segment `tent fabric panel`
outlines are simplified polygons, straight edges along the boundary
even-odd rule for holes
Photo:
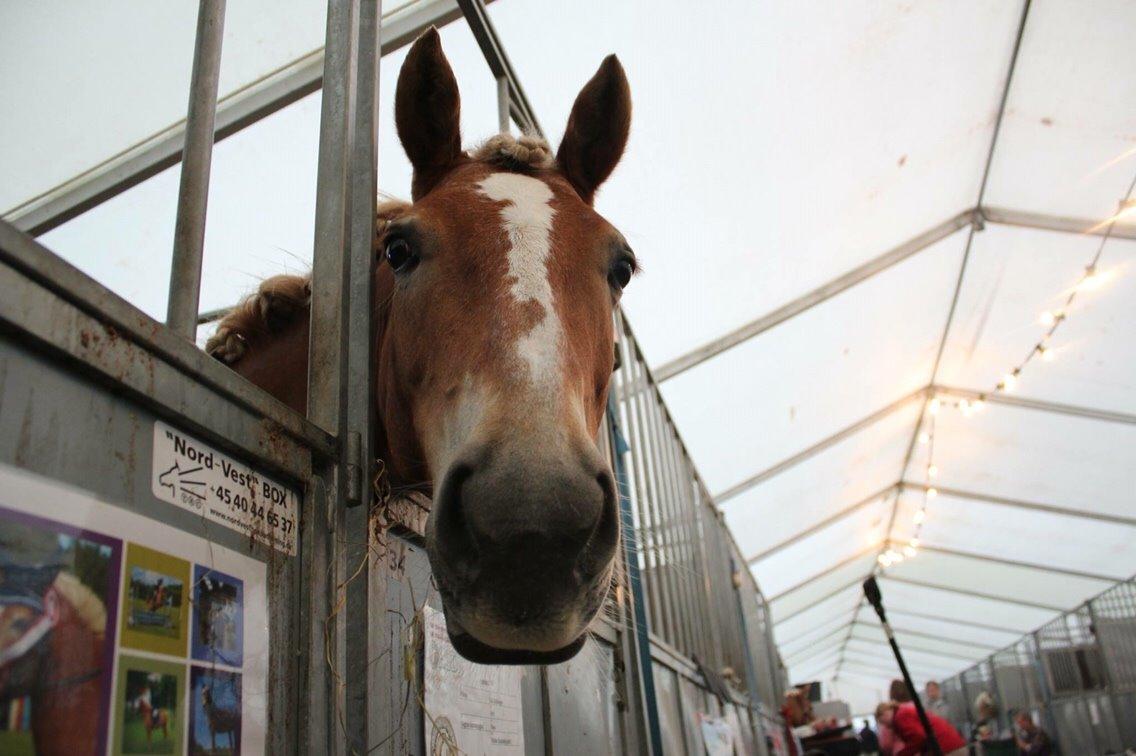
[[[942,283],[957,274],[967,233],[959,231],[903,262],[784,323],[663,384],[663,394],[708,485],[715,493],[800,451],[927,385],[953,292]]]
[[[842,586],[860,582],[869,575],[874,566],[877,553],[875,549],[826,574],[813,571],[823,569],[828,562],[838,563],[862,551],[859,537],[849,537],[842,541],[837,531],[834,538],[823,539],[817,538],[790,548],[751,568],[760,585],[783,583],[786,575],[792,576],[793,583],[800,583],[799,587],[770,601],[775,613],[786,614],[804,608]],[[875,529],[877,533],[871,540],[882,541],[882,531],[887,523],[881,522]],[[825,549],[833,549],[830,557]],[[767,574],[772,579],[763,579]]]
[[[1118,200],[1132,178],[1132,165],[1121,157],[1133,154],[1132,135],[1136,133],[1136,118],[1129,104],[1136,98],[1136,52],[1131,43],[1131,30],[1136,27],[1136,7],[1124,0],[1102,0],[1089,6],[1077,0],[1053,0],[1032,4],[987,191],[989,204],[1009,206],[1042,213],[1099,219],[1115,213]]]
[[[888,616],[894,632],[909,632],[934,635],[960,643],[972,643],[1001,648],[1011,645],[1019,639],[1022,634],[1015,631],[1003,631],[986,627],[977,627],[945,619],[932,619],[907,613],[891,612]],[[869,624],[878,624],[878,619],[865,612],[860,621]]]
[[[0,123],[0,160],[6,179],[0,187],[0,214],[69,179],[185,118],[197,19],[197,4],[187,2],[158,4],[134,1],[107,6],[102,3],[50,0],[8,8],[0,28],[0,95],[8,102],[20,102],[21,116]],[[327,0],[293,0],[284,13],[270,0],[245,0],[226,7],[218,95],[222,97],[324,46]]]
[[[1026,606],[1014,605],[1001,601],[962,594],[945,590],[902,583],[889,579],[886,575],[879,579],[885,609],[890,606],[903,607],[933,607],[935,613],[968,621],[990,624],[1000,627],[1020,629],[1023,633],[1035,629],[1053,617],[1055,612]]]
[[[1136,573],[1136,528],[1072,516],[1031,511],[941,493],[930,503],[922,526],[921,541],[924,546],[944,548],[1050,567],[1113,576],[1118,580]],[[901,539],[914,532],[914,517],[922,503],[922,492],[906,490],[902,493],[893,532]],[[1044,554],[1037,549],[1040,543],[1045,543]]]
[[[1070,608],[1110,587],[1111,582],[1035,570],[1023,567],[924,550],[885,571],[888,576],[963,590],[973,589],[983,593],[1028,602]]]
[[[817,524],[896,482],[919,410],[918,402],[913,402],[898,411],[722,504],[727,523],[732,530],[744,555],[752,556]]]
[[[1117,516],[1132,516],[1130,471],[1136,467],[1136,426],[990,403],[980,412],[967,417],[949,407],[940,412],[936,421],[934,461],[939,471],[936,486]],[[914,455],[907,473],[911,481],[924,482],[925,451]]]
[[[1103,240],[1098,236],[1053,232],[993,225],[975,236],[938,380],[942,385],[990,391],[1041,340],[1048,328],[1039,321],[1043,312],[1066,312],[1066,319],[1047,343],[1046,361],[1035,358],[1019,376],[1014,395],[1051,402],[1136,415],[1136,340],[1127,337],[1136,314],[1136,241],[1108,238],[1098,265],[1102,285],[1078,293],[1071,307],[1066,308],[1066,296],[1078,284]]]

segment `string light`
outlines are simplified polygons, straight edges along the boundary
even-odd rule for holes
[[[922,524],[925,518],[925,509],[921,509],[916,512],[913,520],[916,525]]]
[[[931,415],[936,415],[939,413],[941,406],[941,400],[937,397],[933,397],[929,403],[928,408]]]
[[[1067,295],[1061,308],[1043,311],[1039,317],[1039,322],[1046,330],[1022,361],[1003,377],[996,387],[996,391],[1011,392],[1016,387],[1020,373],[1035,356],[1049,363],[1055,358],[1054,350],[1050,345],[1053,336],[1065,321],[1077,296],[1099,289],[1115,276],[1116,270],[1102,269],[1099,264],[1106,245],[1112,235],[1116,221],[1136,213],[1136,199],[1132,196],[1136,187],[1136,176],[1134,176],[1124,197],[1120,200],[1117,213],[1098,226],[1089,230],[1093,234],[1103,228],[1104,232],[1092,258],[1084,268],[1080,278]]]
[[[937,489],[933,487],[929,487],[931,488],[926,489],[926,499],[933,499],[937,497],[938,493]]]
[[[925,445],[929,443],[930,439],[930,435],[925,431],[921,431],[918,436],[918,440],[920,444]]]

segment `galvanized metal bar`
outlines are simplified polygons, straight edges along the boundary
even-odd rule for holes
[[[847,517],[867,505],[877,501],[895,491],[898,484],[894,483],[875,492],[803,531],[770,547],[755,555],[747,558],[747,564],[752,565],[781,551]]]
[[[341,546],[345,571],[343,637],[345,718],[348,752],[364,753],[391,729],[382,714],[390,710],[391,685],[376,682],[371,674],[372,661],[391,652],[382,642],[389,638],[390,622],[385,603],[371,607],[369,601],[374,589],[370,582],[376,571],[363,568],[370,561],[371,534],[370,521],[374,472],[374,387],[372,340],[374,241],[378,175],[378,101],[380,52],[381,0],[362,0],[358,7],[356,68],[354,90],[354,131],[350,148],[347,256],[346,391],[344,406],[347,458],[341,462],[345,491],[344,536]]]
[[[893,575],[884,575],[885,580],[921,588],[939,590],[960,595],[1006,603],[1054,612],[1065,612],[1068,608],[1057,605],[1035,602],[994,594],[960,588],[906,578],[897,577]]]
[[[1130,517],[1077,509],[1044,503],[1033,502],[947,487],[935,486],[939,495],[982,502],[999,506],[1010,507],[1059,515],[1082,519],[1092,520],[1131,527],[1136,527],[1136,517]],[[910,481],[901,481],[900,486],[905,489],[924,490],[927,486]]]
[[[186,121],[181,121],[145,139],[53,188],[5,211],[2,218],[33,237],[43,234],[178,163],[185,143]],[[215,119],[214,142],[219,142],[319,89],[322,85],[324,50],[320,48],[290,62],[222,98],[218,103]],[[442,26],[461,16],[456,0],[425,0],[396,11],[383,21],[380,50],[385,55],[409,43],[431,26]]]
[[[483,0],[457,0],[463,13],[493,75],[497,79],[505,78],[508,83],[511,109],[515,119],[524,132],[544,136],[539,123],[491,21]]]
[[[207,209],[215,117],[224,26],[225,0],[200,0],[186,126],[185,144],[180,179],[166,321],[172,331],[192,341],[196,334],[204,238]]]
[[[497,90],[498,116],[498,129],[500,133],[509,133],[510,129],[510,119],[511,115],[510,108],[511,102],[508,79],[504,75],[496,78]]]
[[[817,624],[800,634],[779,644],[778,648],[786,660],[803,649],[809,647],[812,643],[821,641],[834,634],[845,632],[850,619],[851,611],[842,614],[834,615],[828,620]],[[820,635],[814,636],[810,634],[822,630]]]
[[[676,570],[675,575],[679,593],[677,602],[680,610],[680,623],[687,638],[690,649],[705,648],[705,619],[700,615],[695,597],[695,588],[700,578],[695,566],[695,539],[688,527],[691,518],[695,513],[695,506],[690,495],[690,476],[685,467],[678,441],[673,434],[673,429],[662,417],[662,412],[656,409],[657,420],[663,435],[666,457],[664,468],[668,476],[670,496],[669,504]],[[655,400],[660,406],[663,398],[653,391]]]
[[[962,388],[943,386],[935,386],[930,390],[935,394],[970,400],[981,399],[990,404],[1027,409],[1088,419],[1131,425],[1136,425],[1136,415],[1113,411],[1051,402],[1010,395],[1000,392],[983,392]]]
[[[675,605],[678,599],[678,580],[675,574],[673,541],[670,531],[671,524],[669,514],[668,477],[663,467],[665,453],[662,447],[664,439],[658,420],[657,407],[651,385],[645,381],[645,389],[640,395],[646,419],[647,439],[650,452],[651,473],[650,480],[654,494],[652,498],[653,514],[656,524],[655,539],[660,546],[661,562],[658,567],[661,578],[661,597],[664,610],[664,622],[662,635],[669,642],[677,646],[689,646],[677,625],[681,612]],[[638,353],[638,348],[635,344],[637,366],[642,366],[645,362]]]
[[[352,205],[352,159],[354,155],[356,86],[358,73],[360,0],[328,0],[316,197],[309,352],[308,417],[336,437],[341,452],[346,448],[350,432],[347,424],[348,354],[351,349],[348,322],[350,251],[348,218]],[[306,522],[305,547],[315,558],[304,574],[309,576],[304,606],[313,629],[307,638],[308,702],[301,724],[301,747],[313,753],[344,754],[361,741],[357,733],[344,732],[347,703],[343,677],[358,672],[346,670],[346,620],[338,609],[348,574],[341,543],[347,539],[344,506],[348,497],[349,460],[343,457],[316,471],[312,492],[318,515]],[[358,718],[358,703],[351,705]]]
[[[628,492],[628,478],[621,456],[615,453],[614,471],[618,490],[624,559],[627,567],[633,614],[632,638],[637,660],[636,665],[641,699],[640,703],[646,720],[645,732],[647,749],[653,754],[662,754],[662,739],[654,681],[648,616],[639,564],[637,533]],[[615,402],[609,395],[608,414],[615,414]],[[615,427],[609,429],[614,433]]]
[[[720,504],[803,462],[899,411],[912,402],[927,397],[927,387],[922,387],[877,410],[801,451],[786,458],[715,495],[715,500]]]
[[[1095,220],[1052,215],[1008,208],[983,205],[979,210],[984,220],[990,223],[1082,235],[1104,236],[1107,232],[1108,219]],[[1117,222],[1112,227],[1110,236],[1120,238],[1136,240],[1136,225]]]
[[[946,670],[952,671],[958,668],[958,662],[973,664],[980,660],[982,656],[966,656],[930,650],[905,643],[904,648],[905,653],[909,651],[915,654],[918,661],[911,661],[915,666],[932,667],[942,667]],[[866,656],[872,656],[878,648],[883,658],[887,658],[885,649],[890,650],[890,646],[887,640],[874,640],[853,634],[850,643],[861,644],[849,650],[854,651],[858,650]]]
[[[1124,579],[1124,576],[1106,574],[1076,570],[1047,565],[980,554],[930,545],[923,543],[919,548],[921,552],[951,556],[1045,572],[1072,577],[1102,581],[1110,584]]]
[[[974,208],[968,208],[932,228],[809,292],[737,329],[659,367],[654,373],[657,381],[664,382],[803,313],[886,270],[967,226],[973,220]]]
[[[40,244],[8,223],[0,221],[0,260],[64,301],[74,306],[98,323],[100,332],[107,325],[117,337],[122,337],[216,393],[261,417],[266,435],[295,439],[322,456],[334,453],[334,440],[325,432],[193,345],[169,332],[159,323]],[[287,471],[293,467],[280,455],[274,454],[266,441],[263,448],[247,450],[249,454],[266,460],[273,467]]]
[[[658,573],[653,569],[657,561],[657,553],[649,510],[648,491],[646,480],[644,433],[638,394],[641,393],[635,367],[635,355],[631,339],[620,337],[620,347],[622,351],[621,366],[621,402],[626,413],[627,423],[625,431],[632,451],[632,463],[635,479],[634,511],[638,514],[640,543],[646,573],[643,577],[652,627],[662,627],[659,587],[655,579]],[[616,315],[621,333],[625,334],[622,315],[617,311]]]

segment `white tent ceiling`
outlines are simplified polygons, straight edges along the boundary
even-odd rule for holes
[[[636,111],[630,150],[597,205],[630,239],[648,271],[629,288],[624,307],[658,376],[696,363],[663,383],[664,394],[688,446],[768,596],[791,679],[825,679],[860,712],[871,709],[896,670],[872,611],[863,606],[859,587],[883,549],[908,543],[924,498],[929,447],[915,440],[929,426],[928,400],[944,398],[933,429],[939,496],[929,502],[918,555],[884,571],[883,594],[917,677],[927,679],[956,672],[1136,570],[1136,339],[1136,225],[1117,223],[1099,262],[1108,284],[1078,297],[1050,344],[1055,360],[1029,362],[1014,392],[968,417],[951,404],[992,388],[1045,334],[1037,315],[1059,306],[1101,244],[1100,233],[1081,233],[1111,218],[1136,174],[1136,6],[1124,0],[1033,0],[1025,17],[1019,2],[652,3],[497,0],[489,10],[538,116],[558,136],[576,91],[607,52],[618,51],[631,79]],[[145,2],[122,4],[111,16],[93,2],[7,5],[0,12],[0,99],[21,106],[0,122],[0,211],[6,211],[177,121],[184,109],[196,3],[183,0],[155,15]],[[228,305],[262,276],[302,268],[310,261],[319,98],[318,92],[216,145],[206,243],[203,309]],[[155,316],[164,314],[177,179],[175,166],[43,236],[45,243]],[[297,0],[282,14],[260,1],[230,4],[222,72],[224,94],[317,49],[323,40],[322,3]],[[496,130],[495,86],[467,27],[452,23],[442,35],[462,87],[465,131],[471,142]],[[410,171],[391,129],[393,86],[404,50],[383,58],[380,180],[385,191],[406,195]],[[705,360],[684,357],[740,328],[753,335]],[[977,205],[988,219],[983,230],[969,225]]]

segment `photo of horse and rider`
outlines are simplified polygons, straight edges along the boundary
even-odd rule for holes
[[[131,648],[174,656],[185,656],[187,652],[189,607],[186,587],[189,583],[190,565],[187,561],[132,543],[127,545],[125,598],[122,615],[122,646]]]
[[[107,730],[115,634],[114,612],[117,607],[122,541],[0,507],[0,754],[69,753],[101,753]]]
[[[113,751],[115,755],[144,754],[172,754],[180,751],[183,709],[181,704],[185,689],[185,671],[183,666],[166,662],[124,655],[120,656],[119,678],[116,700],[116,719],[118,723]]]

